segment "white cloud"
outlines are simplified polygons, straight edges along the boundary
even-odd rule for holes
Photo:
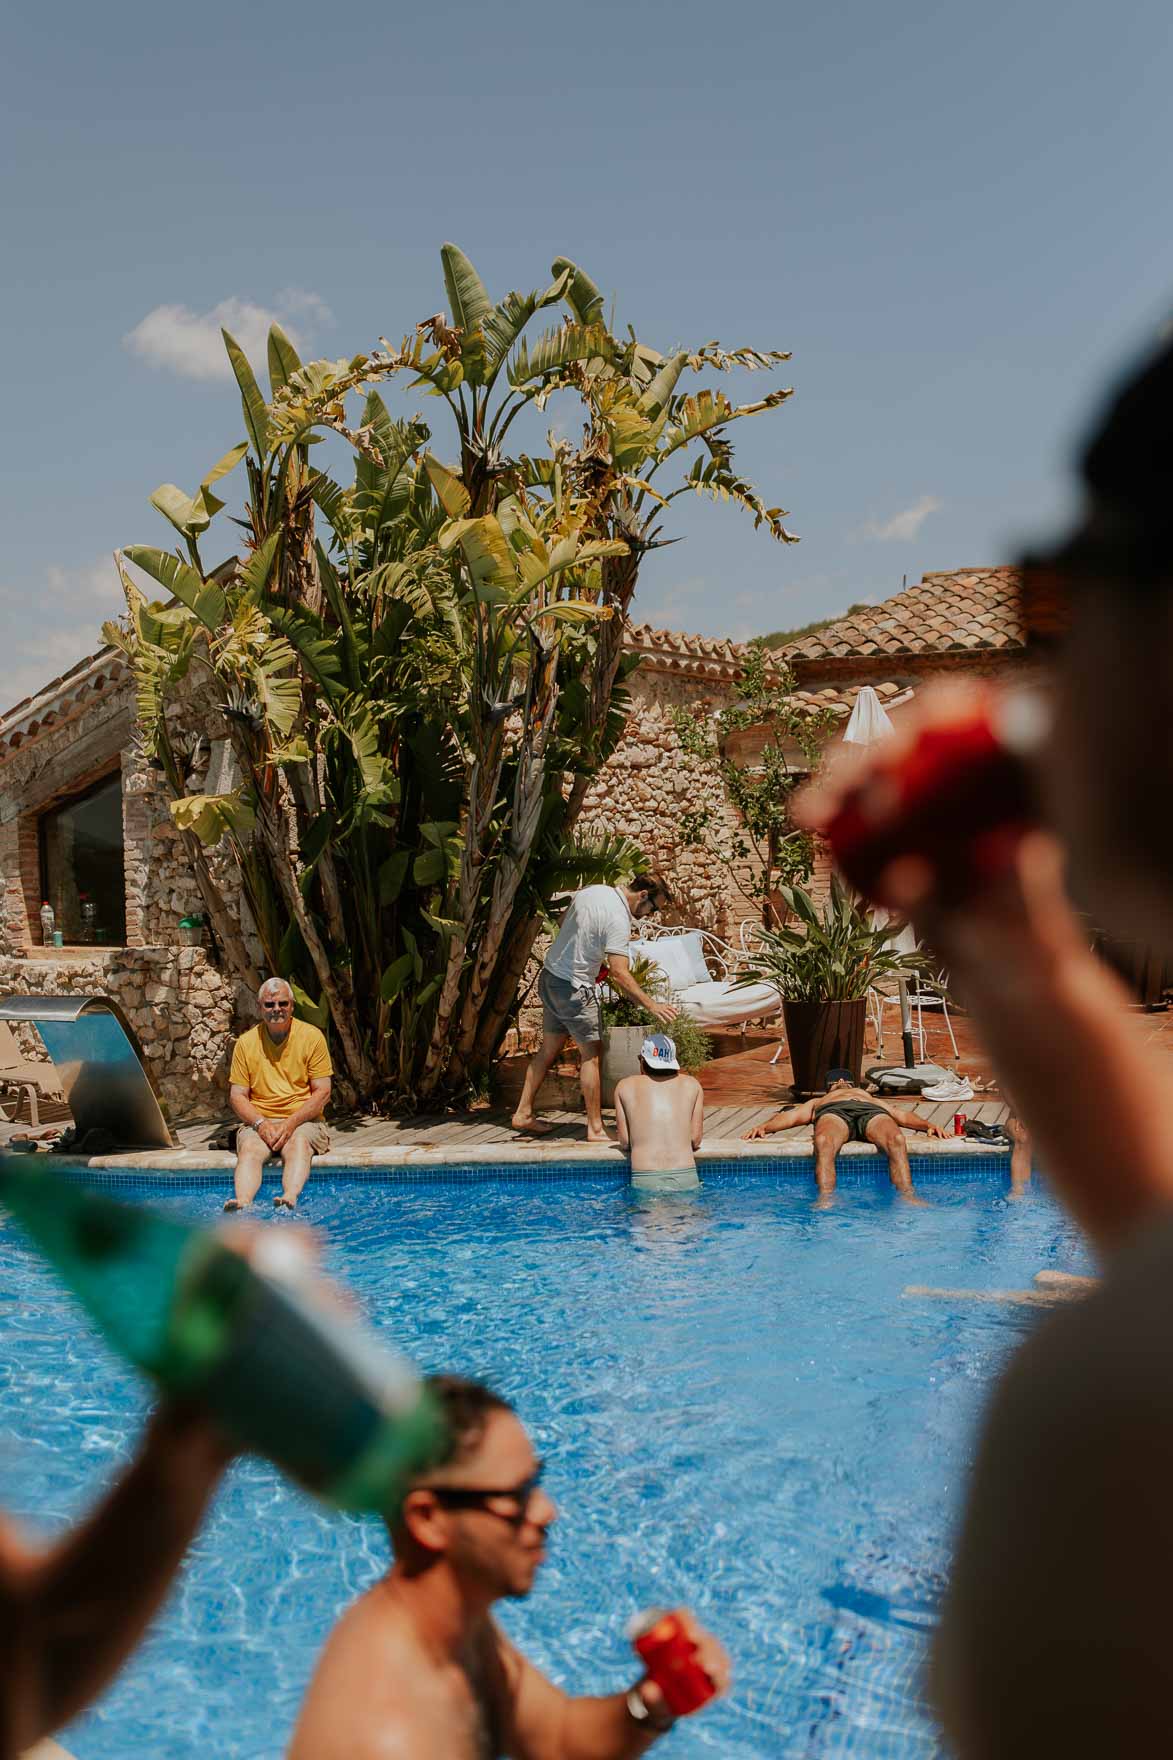
[[[233,375],[220,332],[227,328],[256,368],[265,361],[268,330],[274,322],[280,323],[299,352],[316,329],[332,322],[330,310],[320,296],[306,290],[288,289],[280,294],[272,308],[232,295],[201,315],[182,303],[155,306],[123,339],[124,346],[149,364],[195,380],[227,380]]]
[[[882,522],[871,521],[863,527],[863,536],[880,541],[909,541],[918,535],[925,520],[942,506],[942,502],[935,496],[925,495],[913,504]]]
[[[28,697],[102,645],[101,624],[125,612],[125,600],[111,554],[89,563],[70,567],[50,564],[41,580],[33,582],[6,581],[0,585],[0,620],[6,632],[0,663],[0,713]],[[126,564],[128,572],[148,597],[163,597],[163,590],[133,565]]]
[[[123,604],[123,595],[120,581],[111,555],[81,567],[67,568],[52,565],[48,567],[46,579],[49,592],[56,598],[76,604],[97,604],[114,612]]]
[[[6,643],[6,660],[0,671],[0,714],[38,692],[46,685],[102,645],[99,627],[86,620],[73,629],[44,631]]]

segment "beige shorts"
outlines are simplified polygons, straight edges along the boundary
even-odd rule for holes
[[[307,1143],[313,1156],[328,1152],[330,1145],[329,1132],[320,1120],[305,1121],[296,1126],[288,1142],[299,1141]],[[241,1124],[236,1135],[236,1147],[239,1154],[253,1140],[263,1142],[254,1126]],[[265,1159],[273,1157],[271,1150]]]

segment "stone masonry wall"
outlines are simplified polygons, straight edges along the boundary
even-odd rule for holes
[[[681,813],[708,805],[731,835],[737,828],[737,818],[716,778],[699,778],[690,760],[684,760],[673,722],[673,709],[682,706],[698,717],[709,717],[733,699],[733,687],[718,680],[672,676],[643,666],[629,680],[632,707],[625,737],[589,793],[579,828],[583,834],[610,832],[631,836],[644,849],[652,865],[662,871],[677,897],[677,919],[711,930],[722,939],[735,939],[741,920],[757,918],[755,905],[740,894],[734,880],[704,848],[683,848],[680,835]],[[748,867],[742,867],[738,877],[748,878]]]
[[[179,946],[179,919],[203,906],[156,773],[142,759],[132,740],[133,700],[128,680],[108,687],[95,702],[5,754],[0,765],[0,992],[105,992],[118,1000],[138,1033],[171,1117],[215,1116],[224,1112],[227,1058],[233,1035],[253,1017],[249,999],[218,971],[204,949]],[[698,925],[735,944],[742,921],[757,921],[758,909],[706,848],[684,849],[679,828],[684,810],[708,804],[731,834],[738,826],[718,781],[703,778],[682,754],[672,719],[677,706],[707,718],[736,696],[729,663],[689,638],[670,638],[664,654],[645,648],[643,662],[629,680],[632,707],[625,738],[588,795],[579,831],[619,833],[636,840],[674,888],[678,920]],[[56,801],[119,769],[122,775],[127,947],[66,949],[47,955],[39,948],[38,816]],[[954,657],[909,655],[802,662],[798,682],[804,689],[847,689],[888,679],[920,687],[931,674],[960,669],[977,676],[1004,674],[1014,659],[985,653]],[[224,787],[218,741],[193,761],[192,787]],[[812,885],[817,895],[826,889],[829,865],[821,854]],[[196,706],[184,703],[178,715],[182,726],[199,727]],[[227,899],[237,894],[231,873],[216,862]],[[541,1020],[530,995],[521,1024]]]
[[[170,1120],[226,1115],[227,1068],[236,1015],[235,987],[211,964],[203,948],[146,948],[80,950],[68,957],[37,957],[36,951],[21,958],[0,957],[0,994],[107,994],[120,1005],[139,1038]],[[26,1037],[25,1054],[44,1056],[43,1048]]]

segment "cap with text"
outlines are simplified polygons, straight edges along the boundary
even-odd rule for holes
[[[680,1067],[674,1041],[667,1035],[657,1034],[646,1037],[642,1043],[640,1055],[645,1066],[652,1071],[679,1071]]]

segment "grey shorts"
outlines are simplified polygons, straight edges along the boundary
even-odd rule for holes
[[[600,1002],[593,984],[572,983],[555,976],[543,967],[539,980],[538,990],[543,1006],[543,1030],[546,1035],[570,1035],[580,1047],[599,1042],[603,1035]]]
[[[329,1132],[321,1120],[313,1120],[298,1124],[288,1142],[299,1141],[308,1143],[312,1156],[327,1153],[330,1146]],[[239,1154],[252,1140],[264,1143],[254,1126],[241,1124],[236,1133],[236,1147]],[[271,1150],[266,1158],[272,1158]]]

